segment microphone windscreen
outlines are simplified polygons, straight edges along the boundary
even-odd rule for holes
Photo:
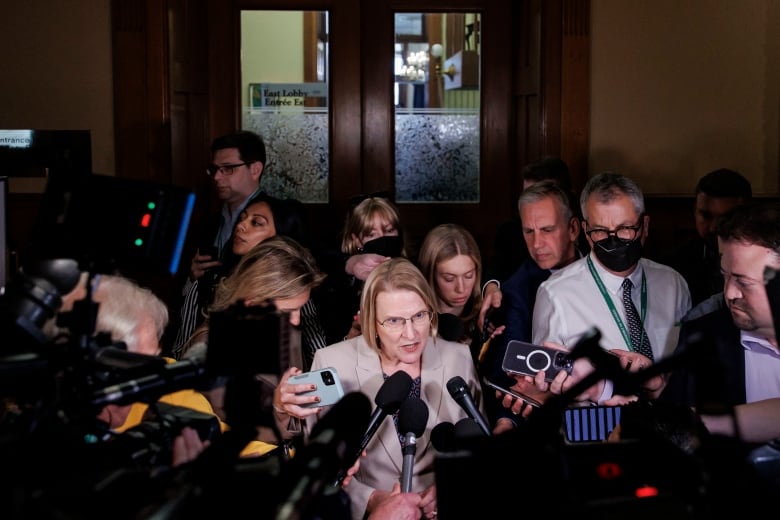
[[[447,389],[451,396],[456,399],[458,398],[458,394],[460,394],[464,392],[468,392],[468,388],[464,379],[460,376],[453,376],[447,383]]]
[[[480,439],[484,437],[484,434],[482,430],[475,420],[467,417],[460,420],[454,425],[454,438],[456,443],[473,439]]]
[[[410,375],[402,370],[398,370],[386,379],[376,394],[375,401],[376,405],[388,415],[394,414],[408,397],[412,387],[413,381]]]
[[[431,432],[431,442],[437,451],[443,453],[455,451],[457,447],[454,436],[455,434],[455,425],[450,422],[443,422],[436,425]]]
[[[458,317],[450,313],[439,313],[438,318],[438,334],[442,339],[456,342],[461,340],[465,333],[463,321]]]
[[[417,437],[421,436],[425,429],[429,414],[428,406],[420,399],[415,397],[409,397],[401,404],[398,416],[398,430],[403,434],[412,433]]]
[[[313,427],[310,436],[311,440],[318,439],[321,434],[329,430],[336,432],[336,437],[342,442],[345,449],[342,455],[352,453],[358,449],[362,435],[367,426],[371,412],[371,405],[369,399],[363,394],[359,392],[351,392],[346,394],[327,411]]]

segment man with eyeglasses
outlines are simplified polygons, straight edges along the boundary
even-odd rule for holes
[[[218,197],[222,204],[220,213],[207,218],[206,222],[196,232],[197,249],[191,261],[189,276],[182,289],[183,300],[181,309],[190,309],[189,299],[197,296],[198,292],[210,291],[209,286],[214,283],[217,271],[213,268],[220,266],[225,245],[230,243],[230,239],[237,220],[249,200],[261,192],[259,185],[266,161],[265,144],[259,135],[250,131],[240,131],[215,138],[211,145],[212,163],[207,166],[206,174],[213,179]],[[180,322],[186,323],[185,330],[193,329],[202,320],[202,316],[195,316],[183,311]],[[172,349],[177,350],[189,338],[185,337],[177,337]],[[197,282],[200,286],[196,292],[191,286]]]
[[[216,228],[209,228],[207,240],[199,241],[200,245],[210,244],[218,248],[215,259],[210,255],[203,255],[204,251],[197,252],[191,266],[190,280],[198,279],[208,269],[216,266],[225,246],[229,241],[238,216],[251,198],[260,192],[260,181],[266,161],[266,152],[264,142],[260,136],[250,131],[241,131],[216,138],[211,145],[212,162],[206,169],[206,173],[213,179],[218,197],[223,202]]]
[[[589,254],[550,276],[538,289],[532,323],[532,340],[538,344],[548,341],[572,348],[584,333],[595,326],[601,333],[600,347],[608,350],[619,349],[641,354],[646,358],[630,357],[643,364],[658,360],[672,353],[677,344],[680,320],[692,305],[686,282],[680,274],[669,267],[642,257],[642,247],[648,235],[649,216],[645,215],[643,193],[634,181],[621,174],[606,172],[591,178],[583,189],[580,199],[584,231],[592,250]],[[603,396],[609,397],[612,389],[606,384]]]

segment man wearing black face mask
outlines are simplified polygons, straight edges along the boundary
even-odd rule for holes
[[[580,202],[583,218],[583,229],[591,246],[590,254],[551,276],[539,288],[533,314],[532,335],[535,344],[548,340],[571,348],[583,333],[595,325],[602,334],[601,345],[604,349],[620,349],[641,353],[652,361],[671,354],[677,343],[680,319],[691,306],[689,290],[682,276],[670,267],[642,258],[642,247],[648,234],[649,217],[645,215],[643,194],[634,181],[620,174],[606,172],[591,178],[582,191]]]

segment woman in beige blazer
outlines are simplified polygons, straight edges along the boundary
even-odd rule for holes
[[[400,370],[407,372],[414,381],[409,395],[420,398],[428,407],[429,414],[425,431],[417,440],[411,490],[422,495],[420,505],[424,517],[431,519],[436,517],[436,498],[434,465],[436,452],[430,442],[431,430],[441,422],[456,423],[468,415],[447,392],[447,382],[456,375],[464,379],[479,408],[483,414],[481,387],[467,345],[438,339],[434,294],[417,266],[405,258],[393,258],[380,265],[368,277],[361,297],[360,316],[362,335],[318,350],[313,361],[312,370],[328,367],[334,368],[340,377],[345,393],[357,391],[364,393],[372,402],[386,378]],[[394,418],[384,420],[366,448],[366,455],[360,459],[359,468],[345,489],[351,498],[352,517],[359,519],[370,513],[390,492],[401,477],[403,464],[402,445],[403,432],[398,432]],[[314,401],[315,397],[295,395],[309,388],[296,388],[303,385],[287,384],[287,378],[301,371],[292,368],[284,374],[275,394],[274,406],[281,421],[287,415],[306,419],[308,430],[327,409],[312,409],[299,406]]]

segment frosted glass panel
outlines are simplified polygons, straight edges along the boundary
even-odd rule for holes
[[[278,197],[293,198],[309,203],[328,203],[329,149],[328,104],[328,62],[329,54],[328,13],[324,11],[283,11],[243,10],[241,14],[241,48],[242,128],[258,133],[266,141],[267,161],[261,182],[262,189]]]
[[[480,17],[479,13],[395,13],[394,72],[395,140],[395,198],[397,202],[416,203],[454,202],[461,203],[480,203]]]
[[[244,114],[243,128],[254,131],[264,138],[268,160],[261,182],[263,189],[269,193],[278,197],[294,198],[303,202],[320,203],[328,202],[329,151],[328,142],[328,109],[307,109],[303,111],[285,111],[273,108],[269,109],[247,109]]]
[[[479,202],[479,110],[446,111],[432,110],[424,112],[398,109],[395,116],[396,134],[396,200],[400,202]]]

